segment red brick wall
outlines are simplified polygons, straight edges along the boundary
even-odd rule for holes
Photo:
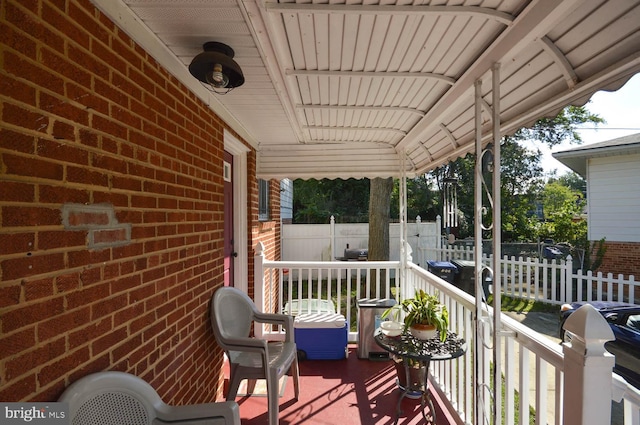
[[[634,275],[636,282],[640,276],[640,243],[622,242],[605,241],[606,251],[601,265],[597,271],[604,273],[613,273],[616,278],[618,274],[624,274],[626,279],[630,275]],[[597,242],[593,250],[597,251]]]
[[[211,292],[222,283],[223,122],[86,0],[3,0],[0,4],[0,290],[0,401],[55,401],[68,384],[89,373],[102,370],[118,370],[131,372],[152,383],[166,403],[179,404],[213,401],[220,396],[222,355],[210,330],[208,309]],[[256,216],[255,152],[250,153],[249,224]],[[276,236],[275,228],[266,233],[252,232],[250,244]]]

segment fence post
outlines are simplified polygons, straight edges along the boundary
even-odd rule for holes
[[[588,304],[581,307],[569,316],[564,325],[564,329],[572,334],[571,342],[563,342],[564,364],[563,425],[586,425],[607,424],[611,423],[612,373],[615,358],[604,347],[604,343],[614,339],[613,332],[601,314],[592,306]]]
[[[441,216],[437,214],[436,221],[436,247],[437,251],[436,252],[437,256],[436,256],[435,260],[441,261],[442,259],[442,247],[443,249],[442,232],[441,234],[442,229]]]
[[[421,216],[417,215],[415,220],[416,232],[416,257],[417,263],[415,264],[423,265],[423,267],[426,262],[425,258],[425,253],[421,243],[421,237],[424,237],[422,230]]]
[[[330,221],[330,249],[331,257],[328,261],[334,261],[334,259],[338,257],[337,256],[335,250],[335,217],[331,214]]]
[[[264,252],[265,248],[263,242],[258,242],[255,248],[254,263],[254,301],[257,307],[261,312],[265,312],[265,296],[264,269],[264,264],[265,256]],[[262,338],[264,334],[263,326],[254,326],[255,337]]]
[[[573,292],[573,273],[572,256],[568,255],[566,258],[565,267],[565,280],[566,284],[565,299],[562,303],[571,303],[574,297]],[[577,286],[576,289],[577,291]]]

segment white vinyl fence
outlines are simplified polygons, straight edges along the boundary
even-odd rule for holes
[[[334,261],[344,256],[344,251],[347,246],[351,249],[368,249],[368,223],[336,223],[332,215],[330,224],[283,224],[281,237],[282,249],[282,260],[287,261]],[[419,264],[426,264],[425,261],[436,258],[436,248],[440,245],[441,235],[441,227],[440,216],[436,222],[422,222],[418,215],[415,222],[407,223],[407,240],[413,251],[414,263]],[[398,261],[400,257],[400,224],[391,222],[389,243],[390,253],[390,261]]]
[[[502,280],[501,285],[502,293],[513,297],[530,299],[557,304],[561,304],[576,301],[622,301],[632,303],[637,303],[640,296],[640,282],[635,281],[634,274],[626,277],[621,274],[615,276],[611,273],[605,274],[579,270],[573,272],[573,262],[571,256],[564,260],[557,260],[504,256],[500,262]],[[469,260],[473,261],[475,256],[473,247],[458,246],[454,247],[449,246],[437,249],[437,260],[442,261]],[[490,267],[492,263],[492,256],[483,255],[482,263]]]
[[[504,256],[500,262],[502,279],[501,288],[503,294],[518,298],[531,299],[556,304],[561,304],[576,301],[621,301],[637,303],[640,298],[640,284],[633,275],[628,276],[598,273],[580,270],[574,271],[574,264],[570,256],[565,260],[552,260],[544,258]],[[363,249],[368,248],[368,223],[337,224],[332,216],[330,224],[282,224],[282,260],[287,261],[334,261],[344,256],[344,248]],[[457,246],[442,244],[443,236],[441,232],[441,219],[438,215],[436,222],[422,222],[418,215],[414,223],[407,223],[407,239],[412,251],[413,263],[427,269],[428,260],[447,261],[461,260],[474,261],[475,255],[473,246]],[[390,261],[400,261],[400,225],[393,222],[390,226]],[[483,255],[483,264],[491,266],[492,256]]]

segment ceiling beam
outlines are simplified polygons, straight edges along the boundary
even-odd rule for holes
[[[481,79],[491,70],[494,64],[513,57],[518,52],[537,39],[543,37],[568,13],[579,5],[580,0],[537,0],[530,3],[516,18],[511,25],[507,27],[473,64],[440,99],[422,119],[396,147],[400,151],[413,143],[418,142],[425,133],[441,123],[448,114],[461,108],[469,101],[468,93],[473,87],[476,80]]]
[[[544,50],[553,58],[554,62],[558,67],[562,73],[569,89],[572,89],[578,81],[578,76],[570,63],[566,57],[558,47],[546,36],[540,39],[540,42]]]
[[[266,3],[265,5],[268,11],[282,14],[287,13],[312,13],[335,14],[352,14],[399,15],[434,14],[440,16],[444,15],[463,16],[479,16],[508,25],[514,20],[513,15],[489,8],[474,6],[434,6],[424,5],[408,6],[386,5],[360,5],[328,4],[272,3]]]
[[[382,71],[343,71],[321,70],[289,70],[285,70],[287,75],[296,76],[317,76],[340,77],[353,77],[360,78],[364,77],[375,78],[417,78],[434,79],[445,83],[451,86],[457,81],[453,78],[440,74],[421,72],[404,72]]]
[[[379,131],[384,132],[388,132],[405,136],[406,132],[402,130],[392,128],[370,127],[349,127],[327,126],[303,126],[302,128],[306,130],[333,130],[342,132],[347,131],[370,132],[375,132]]]
[[[405,107],[379,106],[367,106],[345,105],[310,105],[298,104],[295,105],[296,109],[306,110],[311,109],[327,110],[360,111],[374,111],[393,112],[410,113],[418,115],[422,117],[426,114],[424,112],[413,108]]]

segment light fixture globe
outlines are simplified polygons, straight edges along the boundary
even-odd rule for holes
[[[190,73],[196,78],[207,85],[213,91],[220,94],[225,94],[244,83],[244,77],[240,66],[233,60],[234,54],[233,49],[224,43],[216,42],[208,42],[203,45],[203,52],[194,57],[189,67]]]

